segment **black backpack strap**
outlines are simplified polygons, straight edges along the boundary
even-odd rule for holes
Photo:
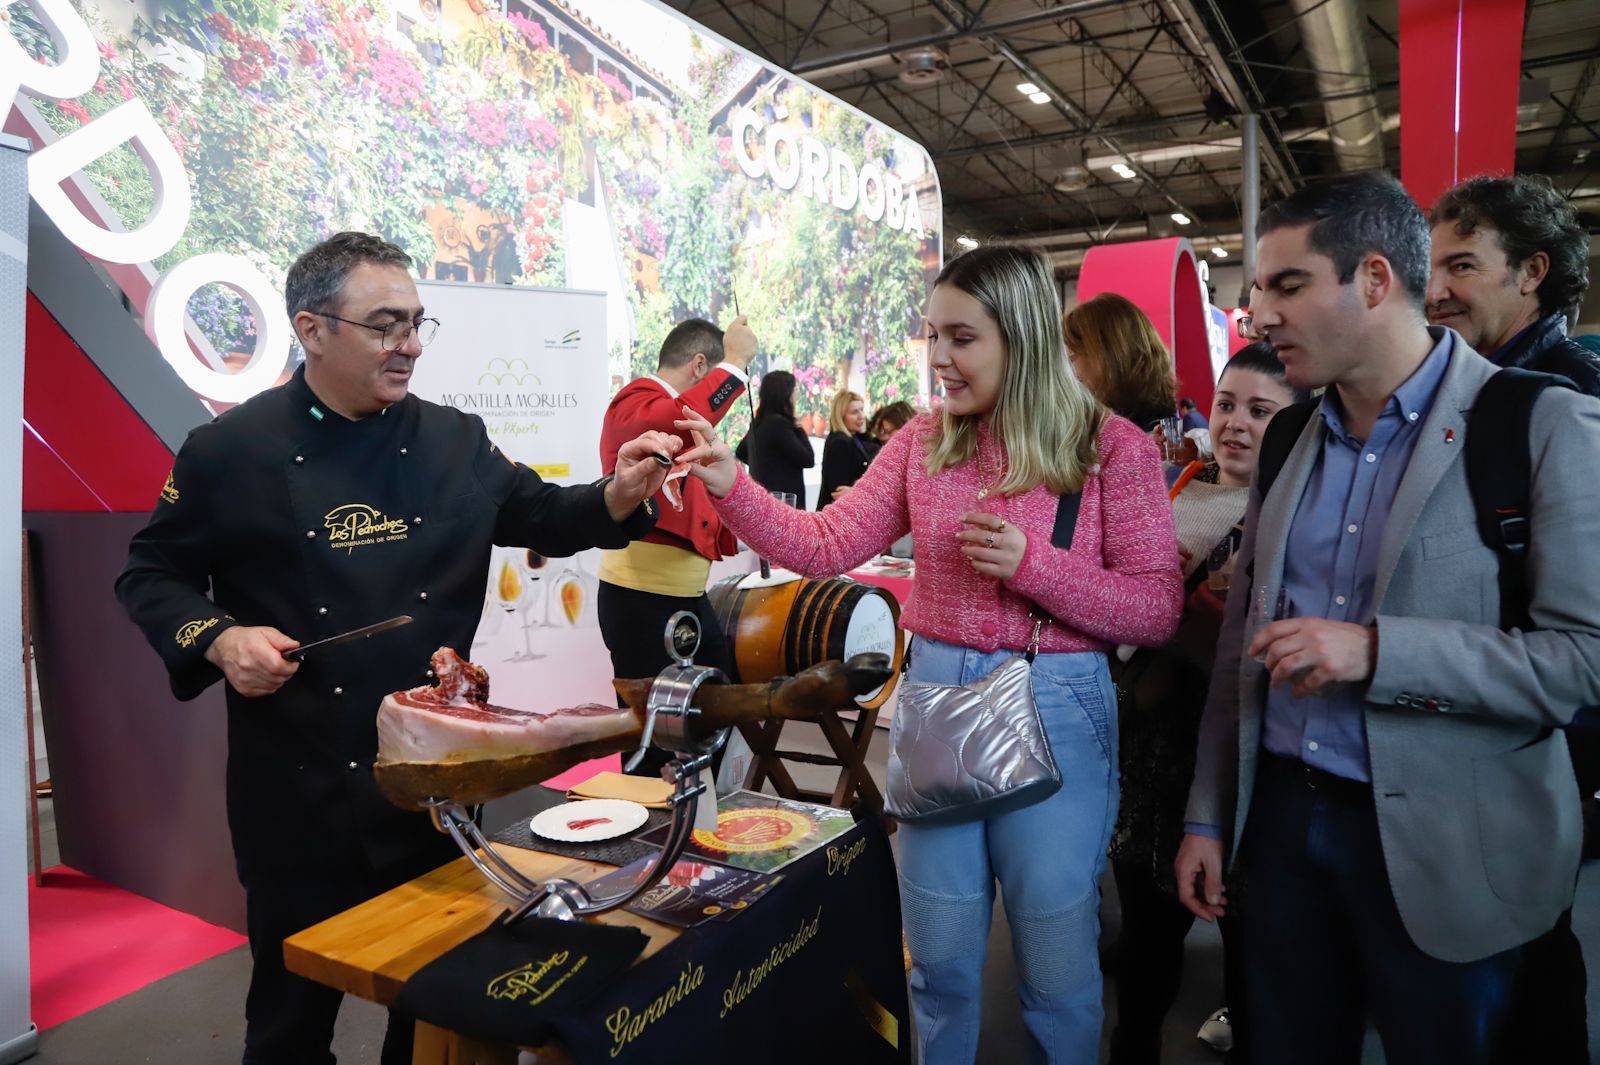
[[[1264,499],[1293,448],[1320,403],[1320,399],[1311,399],[1281,409],[1274,415],[1263,434],[1255,482],[1258,499]]]
[[[1534,405],[1546,387],[1576,387],[1564,377],[1515,368],[1503,368],[1483,385],[1473,404],[1465,446],[1466,473],[1481,539],[1498,555],[1502,629],[1530,627],[1526,558],[1532,532],[1529,515],[1531,476],[1531,459],[1528,439]]]

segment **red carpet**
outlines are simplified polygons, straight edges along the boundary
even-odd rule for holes
[[[32,1016],[39,1029],[50,1028],[192,965],[244,944],[244,937],[59,865],[48,871],[43,888],[29,880]]]

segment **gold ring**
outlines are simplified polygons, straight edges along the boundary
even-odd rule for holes
[[[1003,534],[1007,527],[1006,521],[1002,519],[996,530],[997,533]]]

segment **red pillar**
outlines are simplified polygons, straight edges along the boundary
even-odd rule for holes
[[[1447,187],[1477,174],[1509,174],[1514,171],[1515,134],[1524,10],[1523,0],[1399,0],[1400,58],[1401,170],[1402,182],[1418,202],[1427,208]]]

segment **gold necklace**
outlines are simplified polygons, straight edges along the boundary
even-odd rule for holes
[[[991,485],[986,462],[984,460],[983,447],[980,439],[977,446],[976,456],[978,460],[980,479],[980,487],[976,497],[980,501],[985,500],[993,489],[998,487],[999,480],[1004,478],[997,478]]]

